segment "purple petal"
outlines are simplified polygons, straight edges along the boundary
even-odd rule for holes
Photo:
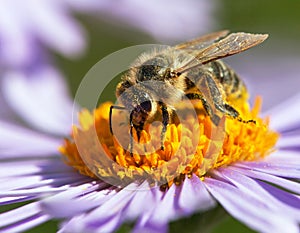
[[[68,187],[62,187],[58,188],[50,187],[41,187],[37,188],[27,189],[19,190],[7,191],[1,192],[0,197],[17,197],[32,196],[39,197],[46,196],[61,192],[62,191],[64,191],[68,189]]]
[[[0,119],[1,121],[12,122],[18,122],[19,119],[16,116],[15,112],[11,109],[7,103],[7,102],[3,94],[1,87],[0,88],[0,107],[1,105],[0,112]]]
[[[39,215],[35,215],[27,219],[25,219],[21,222],[16,223],[1,229],[1,232],[3,233],[20,232],[24,232],[34,227],[42,224],[46,222],[50,219],[50,217],[42,214],[37,214]]]
[[[133,233],[138,233],[142,232],[149,233],[167,233],[169,228],[168,223],[169,222],[161,222],[159,223],[151,221],[148,221],[142,225],[139,224],[139,222],[136,224],[132,232]]]
[[[235,166],[252,170],[254,170],[267,173],[268,174],[270,174],[283,177],[294,178],[300,178],[300,172],[299,168],[291,164],[275,164],[267,162],[261,162],[246,162],[236,163]]]
[[[27,64],[28,60],[30,60],[32,47],[30,45],[31,42],[33,42],[30,34],[27,30],[25,21],[22,19],[21,14],[16,13],[16,8],[12,1],[2,1],[0,11],[0,31],[1,49],[0,53],[1,63],[6,63],[6,65],[14,65],[18,66],[20,65]]]
[[[300,149],[300,135],[285,135],[281,137],[280,137],[277,143],[277,147],[282,148],[291,148],[295,149],[296,148]]]
[[[160,202],[158,202],[154,209],[150,209],[146,212],[142,216],[137,223],[134,229],[134,232],[167,232],[169,222],[183,216],[188,216],[196,212],[206,210],[215,206],[215,203],[211,196],[207,191],[204,185],[197,176],[193,176],[189,179],[187,177],[181,186],[172,185],[163,198]]]
[[[172,185],[167,191],[164,195],[161,201],[156,205],[154,209],[151,210],[149,218],[147,221],[156,223],[159,225],[167,223],[171,220],[178,218],[180,216],[184,215],[183,210],[178,206],[179,198],[182,186],[180,186]]]
[[[208,31],[213,26],[214,22],[212,17],[212,12],[214,8],[214,4],[211,2],[195,0],[188,0],[184,2],[177,0],[168,0],[162,1],[156,0],[149,2],[141,2],[137,0],[133,0],[129,1],[123,1],[117,4],[115,2],[107,1],[102,1],[98,8],[102,17],[108,18],[112,21],[118,21],[143,30],[149,33],[159,40],[164,41],[190,39],[200,35],[200,34]],[[178,33],[179,30],[182,33]]]
[[[22,201],[23,200],[29,200],[35,198],[41,198],[61,192],[68,189],[72,186],[76,186],[84,182],[89,181],[87,177],[80,175],[72,170],[67,170],[71,168],[60,161],[58,165],[52,161],[41,161],[27,160],[29,161],[7,162],[0,163],[6,167],[1,168],[0,177],[1,186],[0,199],[0,204],[4,204]],[[59,171],[59,167],[61,164],[64,171],[63,173]]]
[[[68,174],[55,174],[55,176],[42,175],[36,176],[34,175],[30,176],[12,177],[7,179],[0,183],[4,185],[0,188],[4,191],[1,191],[0,196],[4,198],[7,197],[18,197],[32,196],[39,197],[43,196],[44,197],[51,193],[52,194],[56,193],[60,193],[65,190],[70,189],[71,186],[75,186],[88,181],[87,178],[76,173],[74,174],[70,173]]]
[[[33,30],[35,35],[45,44],[50,47],[68,56],[75,56],[81,53],[85,48],[85,35],[82,29],[71,17],[61,1],[41,1],[37,2],[33,1],[35,2],[30,2],[26,5],[23,6],[27,14],[27,19],[25,19],[31,23],[31,30]]]
[[[1,185],[0,200],[0,205],[10,204],[22,201],[30,200],[38,198],[43,198],[51,194],[59,193],[65,190],[70,189],[70,187],[79,185],[84,182],[87,182],[87,178],[76,173],[67,173],[63,174],[59,173],[51,174],[34,175],[17,176],[1,178],[0,181]]]
[[[90,232],[113,232],[120,227],[120,226],[122,222],[123,214],[122,212],[118,212],[114,214],[116,215],[109,215],[107,218],[103,219],[102,218],[103,222],[99,221],[96,221],[88,222],[85,229],[86,229]]]
[[[44,66],[45,67],[40,67],[26,76],[22,73],[16,72],[7,72],[3,78],[3,94],[7,100],[9,106],[25,120],[30,124],[40,130],[50,133],[60,135],[68,135],[71,129],[72,122],[73,102],[69,97],[66,86],[60,74],[55,70],[53,68]]]
[[[261,180],[266,181],[272,184],[274,184],[281,187],[285,189],[296,193],[300,193],[300,184],[296,182],[286,179],[272,175],[264,173],[264,172],[257,171],[246,169],[240,168],[233,166],[229,166],[231,167],[227,169],[237,171],[249,177],[255,178],[257,180]]]
[[[70,232],[75,233],[90,232],[88,233],[107,232],[115,232],[116,229],[121,225],[121,221],[120,220],[122,216],[122,212],[117,212],[114,216],[112,215],[108,216],[103,222],[97,222],[88,223],[89,225],[84,228],[78,228],[73,226],[79,223],[77,222],[80,222],[84,216],[82,215],[78,215],[70,220],[71,221],[66,221],[62,226],[58,233]],[[98,224],[102,224],[100,228]]]
[[[56,159],[50,160],[44,159],[36,160],[32,159],[32,160],[17,161],[13,161],[1,162],[0,178],[5,178],[17,176],[34,175],[36,175],[41,174],[39,175],[56,174],[67,175],[74,174],[74,170],[69,166],[63,163],[60,159]]]
[[[297,209],[298,220],[299,222],[300,216],[300,202],[299,197],[294,196],[294,195],[283,190],[277,188],[268,184],[258,180],[257,182],[267,191],[277,199],[284,203],[290,207],[290,209],[293,208]]]
[[[145,181],[139,188],[139,191],[137,191],[126,209],[126,213],[125,214],[126,220],[127,220],[131,221],[136,219],[140,216],[154,208],[160,201],[162,197],[163,193],[160,191],[158,187],[149,188],[149,184]],[[146,202],[144,201],[147,200]]]
[[[25,219],[27,219],[40,213],[40,210],[39,205],[36,201],[35,203],[28,204],[23,206],[16,209],[11,210],[0,214],[0,228],[22,221]]]
[[[36,197],[30,196],[23,196],[19,197],[10,197],[0,198],[0,205],[7,205],[23,202],[32,200],[36,200]]]
[[[19,222],[9,226],[2,229],[1,230],[2,233],[20,232],[24,232],[34,227],[42,224],[50,220],[50,217],[42,214],[38,214],[27,219],[25,219],[21,222]]]
[[[277,113],[291,113],[290,110],[289,106],[285,106],[281,105],[282,108],[277,108],[276,106],[286,100],[299,93],[299,88],[300,83],[299,76],[299,69],[300,61],[299,57],[291,56],[286,56],[282,54],[278,57],[276,53],[272,53],[266,46],[262,46],[258,51],[252,50],[245,56],[234,56],[230,58],[230,65],[240,76],[246,83],[248,89],[253,99],[257,96],[263,96],[263,109],[264,115],[271,116],[271,121],[272,123],[278,124],[273,120]],[[285,123],[289,124],[289,117],[294,117],[290,115],[286,118],[280,118],[281,123],[285,122]],[[275,105],[274,111],[272,110],[265,112],[265,110],[274,107]],[[283,84],[283,79],[284,81],[284,87]]]
[[[41,207],[44,211],[52,216],[59,218],[73,217],[82,213],[88,212],[90,210],[102,205],[103,203],[107,201],[111,198],[116,194],[114,190],[104,189],[105,188],[104,184],[90,183],[92,184],[87,184],[81,185],[76,187],[70,188],[68,190],[47,198],[41,201]]]
[[[120,217],[125,218],[124,212],[136,192],[135,187],[138,187],[134,184],[132,184],[121,190],[110,198],[110,200],[104,203],[94,210],[85,215],[76,216],[64,225],[62,228],[69,232],[82,232],[86,231],[93,232],[105,232],[104,229],[108,232],[112,232],[114,230],[118,228],[121,223]]]
[[[66,184],[71,184],[76,181],[78,181],[79,176],[75,174],[72,176],[61,176],[61,174],[56,174],[52,175],[47,175],[49,176],[42,175],[38,175],[24,176],[8,178],[0,179],[1,186],[0,189],[1,191],[5,191],[25,189],[29,189],[41,187],[58,187],[62,186]],[[2,195],[0,192],[0,196]]]
[[[178,206],[179,195],[181,188],[176,186],[177,185],[172,185],[168,191],[165,194],[160,202],[148,211],[141,216],[138,220],[135,226],[133,231],[134,233],[143,232],[152,232],[150,233],[167,232],[168,230],[168,222],[177,218],[183,215],[182,210]]]
[[[210,192],[217,200],[232,216],[256,230],[262,232],[299,232],[298,223],[288,218],[281,212],[276,214],[266,206],[264,202],[260,201],[247,193],[239,189],[234,186],[212,178],[206,178],[204,182],[207,188]]]
[[[272,116],[271,118],[271,122],[270,126],[277,131],[281,132],[285,132],[300,127],[300,110],[299,106],[300,102],[300,94],[296,95],[283,102],[277,105],[267,112],[264,114]]]
[[[216,204],[214,200],[208,192],[203,183],[197,176],[194,175],[190,178],[186,178],[182,186],[182,189],[180,193],[179,201],[178,205],[188,213],[192,214],[196,212],[197,211],[203,211],[214,207]]]
[[[75,10],[76,11],[89,13],[93,12],[96,13],[99,9],[103,9],[106,5],[108,5],[112,3],[109,1],[88,0],[86,0],[84,2],[80,0],[64,0],[64,3],[70,8]]]
[[[58,148],[62,143],[62,139],[57,139],[40,133],[29,130],[20,126],[15,125],[0,121],[0,160],[6,159],[10,159],[18,157],[26,158],[27,157],[34,157],[36,156],[40,158],[45,157],[58,157]]]
[[[280,213],[284,212],[286,216],[295,220],[296,221],[300,222],[300,213],[299,209],[296,209],[300,207],[300,203],[298,199],[289,193],[285,191],[281,190],[282,194],[285,198],[285,200],[289,200],[291,202],[296,206],[292,207],[285,201],[281,201],[280,199],[274,198],[273,193],[268,191],[261,187],[264,183],[258,180],[257,181],[242,174],[233,170],[225,168],[226,169],[218,169],[223,177],[227,179],[233,184],[240,190],[255,198],[263,203],[265,203],[268,209],[273,209],[274,212]],[[297,207],[295,202],[298,202],[298,207]],[[274,188],[275,190],[280,190]]]
[[[294,168],[300,167],[300,159],[299,152],[296,150],[279,150],[274,152],[265,158],[264,157],[264,161],[275,164],[280,164],[285,165],[294,166]]]

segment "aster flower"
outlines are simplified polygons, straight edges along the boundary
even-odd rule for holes
[[[133,175],[139,175],[140,170],[133,166],[133,174],[128,174],[121,170],[110,170],[94,157],[90,150],[94,146],[87,140],[82,142],[91,159],[96,170],[91,170],[78,154],[75,144],[69,139],[62,141],[69,132],[71,125],[71,103],[67,96],[64,84],[59,77],[53,79],[53,73],[49,72],[39,78],[26,82],[15,75],[2,79],[1,92],[6,99],[2,100],[6,105],[1,109],[10,114],[9,118],[1,113],[0,141],[1,185],[0,201],[1,205],[30,201],[30,203],[15,209],[0,214],[0,227],[2,232],[17,232],[26,230],[54,218],[62,219],[63,223],[59,232],[113,232],[125,221],[136,221],[133,232],[166,232],[170,221],[212,208],[218,202],[234,217],[254,229],[263,232],[298,232],[300,218],[299,181],[299,112],[300,96],[298,95],[275,107],[268,113],[272,116],[271,127],[281,133],[275,151],[269,155],[278,135],[268,129],[268,121],[262,119],[258,116],[259,108],[259,100],[251,111],[247,105],[240,106],[242,114],[255,118],[258,123],[257,127],[244,126],[233,120],[228,120],[229,136],[223,146],[223,150],[213,168],[207,174],[199,175],[199,158],[191,162],[193,173],[185,169],[186,174],[170,182],[167,188],[149,188],[147,183],[138,184],[131,181]],[[141,158],[122,153],[118,143],[109,136],[108,121],[108,104],[104,104],[93,113],[82,111],[79,118],[82,127],[73,127],[73,138],[88,139],[90,126],[94,124],[94,115],[100,134],[100,139],[106,146],[107,152],[121,165],[131,164]],[[117,187],[98,179],[97,172],[105,175],[114,172],[128,180],[126,187]],[[180,127],[172,125],[167,137],[171,147],[178,139],[177,133]],[[197,154],[198,158],[210,139],[204,131]],[[153,155],[144,163],[145,167],[167,155],[161,152],[157,156]],[[201,126],[208,125],[208,119],[200,116]],[[19,109],[17,118],[13,118],[14,110]],[[63,157],[58,151],[58,146],[65,155]],[[170,149],[166,147],[166,152],[172,153]],[[186,145],[193,142],[187,139]],[[28,116],[36,113],[32,119]],[[21,118],[22,122],[13,121]],[[26,103],[27,108],[21,108]],[[57,97],[59,101],[52,100]]]

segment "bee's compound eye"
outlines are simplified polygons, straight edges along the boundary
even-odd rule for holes
[[[147,112],[151,112],[152,108],[152,106],[151,101],[147,100],[148,101],[145,101],[140,104],[141,108]]]

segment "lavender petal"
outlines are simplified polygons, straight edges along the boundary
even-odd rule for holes
[[[300,159],[299,152],[296,150],[281,150],[279,149],[271,154],[265,158],[264,157],[264,161],[268,163],[279,164],[283,165],[294,166],[295,168],[300,167]]]
[[[32,200],[36,200],[36,197],[32,196],[20,196],[16,197],[8,197],[0,198],[0,205],[7,205],[23,202]]]
[[[214,200],[208,192],[203,183],[197,176],[194,175],[190,178],[186,178],[183,184],[182,185],[182,189],[180,193],[178,205],[188,213],[192,214],[193,213],[197,211],[203,211],[214,207],[216,204]]]
[[[143,213],[151,211],[160,201],[162,197],[163,193],[159,190],[159,187],[149,187],[149,184],[146,182],[144,182],[134,196],[128,205],[125,212],[126,220],[131,221],[135,220],[136,219],[140,216],[144,214]]]
[[[9,161],[5,161],[1,162],[0,178],[5,178],[17,176],[34,175],[38,175],[59,174],[64,173],[65,175],[69,175],[75,172],[74,171],[70,166],[65,165],[60,159],[47,160],[49,159],[42,159],[38,160],[34,159],[29,159],[31,160]]]
[[[86,184],[75,187],[70,188],[67,190],[55,195],[51,197],[46,198],[41,201],[41,207],[44,212],[48,214],[57,218],[71,218],[81,214],[89,211],[95,208],[100,206],[107,201],[108,201],[117,193],[113,190],[105,189],[106,186],[103,186],[103,184],[92,183],[90,184]]]
[[[260,186],[265,183],[258,180],[255,180],[244,175],[236,171],[229,169],[218,169],[223,177],[227,179],[232,183],[240,190],[246,193],[256,199],[260,201],[265,203],[267,208],[272,210],[276,213],[280,213],[284,212],[289,218],[294,220],[300,222],[300,212],[299,210],[300,204],[299,200],[289,193],[285,191],[282,191],[282,196],[284,196],[294,203],[298,202],[299,207],[296,206],[292,207],[285,202],[282,202],[280,199],[274,198],[272,192],[269,192]]]
[[[300,202],[299,197],[297,197],[294,195],[283,190],[277,188],[264,182],[258,180],[257,182],[269,193],[277,199],[289,206],[290,208],[294,208],[297,209],[297,214],[299,220],[300,218]]]
[[[63,2],[51,1],[44,1],[36,3],[36,2],[29,3],[23,7],[26,9],[28,19],[27,20],[33,22],[31,30],[33,30],[36,37],[40,39],[44,43],[50,47],[60,52],[69,57],[76,56],[82,53],[85,48],[85,35],[82,28],[73,20],[69,16],[67,9],[63,6]]]
[[[268,209],[265,203],[258,200],[249,195],[245,192],[239,189],[234,186],[222,181],[211,178],[206,178],[204,182],[206,186],[209,191],[217,200],[232,216],[256,230],[260,232],[291,232],[295,233],[299,231],[297,222],[290,219],[285,216],[284,213],[275,214],[272,210]]]
[[[0,214],[0,228],[19,222],[23,220],[31,217],[36,215],[40,213],[40,210],[39,205],[36,201],[35,203],[28,204],[23,206],[16,209],[11,210]]]
[[[272,109],[264,114],[272,116],[270,126],[277,131],[281,132],[285,132],[300,127],[300,111],[299,107],[300,101],[300,94],[299,94],[295,96],[279,104],[278,104]]]
[[[289,148],[296,149],[300,150],[300,135],[283,135],[285,136],[280,137],[278,141],[276,146],[280,148],[280,149],[284,149]]]
[[[32,157],[36,156],[40,158],[43,157],[58,157],[58,148],[62,143],[62,141],[53,137],[44,135],[44,134],[32,131],[23,127],[11,124],[6,122],[0,121],[0,135],[1,139],[0,144],[0,160],[6,159],[10,159],[20,157],[26,158],[27,157]]]
[[[20,72],[7,72],[3,78],[3,93],[10,107],[26,121],[34,127],[48,133],[58,135],[66,135],[70,132],[72,123],[73,102],[70,98],[65,84],[61,76],[57,71],[50,67],[43,66],[37,68],[26,75]]]
[[[172,185],[169,190],[165,193],[160,202],[158,202],[156,206],[146,213],[139,218],[134,228],[133,233],[144,232],[142,231],[155,233],[162,232],[168,232],[168,222],[177,218],[183,215],[182,210],[177,206],[180,190],[181,192],[181,187],[177,187],[176,185]]]
[[[30,34],[26,30],[26,26],[24,25],[24,21],[20,16],[20,14],[16,14],[15,10],[16,10],[11,1],[2,1],[0,11],[0,29],[5,29],[5,33],[0,31],[1,37],[1,50],[0,54],[1,62],[7,65],[14,65],[19,66],[27,63],[31,56],[31,48],[30,43],[33,42]]]
[[[136,192],[136,184],[130,184],[125,188],[121,190],[112,196],[109,201],[105,202],[97,208],[84,215],[78,215],[73,218],[64,225],[61,231],[74,232],[81,232],[85,231],[94,232],[100,232],[104,229],[112,231],[118,228],[120,224],[122,219],[126,216],[123,214]]]
[[[229,166],[231,167],[227,169],[229,169],[235,171],[237,171],[243,174],[248,177],[255,178],[253,179],[265,181],[278,186],[295,193],[300,193],[300,184],[297,182],[279,177],[262,172],[246,169],[241,168],[233,166]]]
[[[265,162],[261,161],[262,162],[246,162],[236,163],[235,166],[248,169],[259,171],[278,176],[290,178],[300,178],[300,172],[299,168],[294,165],[290,164],[274,164],[269,162]]]
[[[7,226],[1,229],[1,233],[21,232],[25,232],[25,231],[30,229],[34,227],[42,224],[50,220],[50,217],[46,215],[40,214],[35,215],[30,217],[31,218],[25,219],[21,222],[18,222],[13,224],[9,226]]]
[[[200,0],[188,0],[183,3],[181,0],[167,0],[163,1],[155,0],[151,2],[141,2],[137,0],[132,1],[124,1],[117,6],[116,3],[109,1],[102,1],[98,8],[98,12],[104,17],[108,18],[112,21],[118,21],[140,29],[148,33],[161,41],[175,41],[194,38],[207,31],[214,26],[214,21],[212,17],[212,12],[214,8],[214,3]],[[153,15],[160,16],[153,18]],[[160,7],[155,7],[158,3]],[[189,28],[185,26],[189,24]],[[181,31],[181,34],[176,32]],[[175,14],[177,17],[173,18]]]

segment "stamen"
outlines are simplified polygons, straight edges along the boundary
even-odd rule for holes
[[[118,177],[125,182],[130,182],[150,174],[156,181],[168,181],[162,189],[166,188],[173,184],[178,185],[186,178],[194,174],[203,179],[208,174],[203,172],[204,162],[208,155],[209,147],[213,143],[217,144],[212,137],[213,125],[209,117],[205,115],[202,107],[197,106],[198,123],[187,113],[186,120],[188,127],[184,127],[180,122],[169,124],[166,131],[164,143],[164,150],[159,149],[161,142],[160,137],[162,128],[162,124],[146,124],[138,142],[137,133],[133,128],[133,155],[128,150],[130,139],[129,126],[119,122],[128,122],[123,111],[116,111],[113,115],[113,122],[118,122],[113,130],[114,135],[110,132],[109,115],[111,103],[104,103],[92,113],[84,109],[79,115],[80,128],[74,125],[71,139],[65,139],[64,145],[60,148],[60,152],[65,155],[66,163],[73,167],[82,174],[93,178],[100,177]],[[239,112],[242,119],[248,119],[256,122],[243,122],[226,116],[224,138],[214,162],[207,170],[226,166],[239,161],[255,161],[263,158],[273,151],[279,135],[268,128],[269,118],[262,119],[258,116],[261,105],[261,99],[257,98],[251,111],[247,103],[235,107]],[[178,174],[171,178],[170,174]],[[198,136],[192,132],[199,132]],[[99,148],[95,146],[99,142]]]

